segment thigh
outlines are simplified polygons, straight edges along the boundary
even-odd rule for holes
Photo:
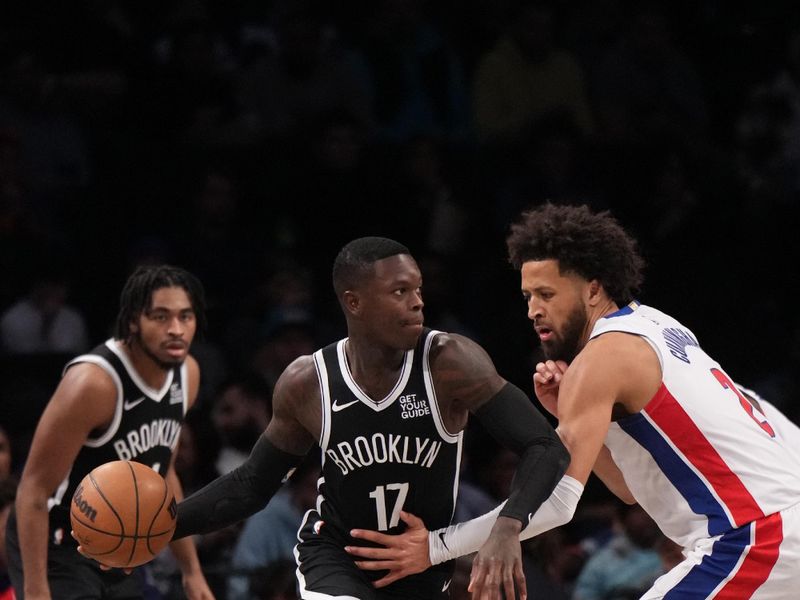
[[[347,556],[342,557],[335,549],[324,549],[317,546],[300,544],[298,548],[298,566],[297,573],[300,595],[303,600],[444,600],[448,598],[449,579],[437,572],[424,573],[396,582],[385,588],[375,589],[372,584]]]
[[[74,546],[56,546],[51,544],[48,549],[48,580],[52,598],[68,600],[100,600],[104,598],[102,572],[88,559],[80,555]]]
[[[449,597],[448,591],[452,570],[452,564],[438,565],[422,573],[408,577],[380,590],[376,590],[365,572],[356,567],[351,556],[344,551],[341,542],[334,541],[331,537],[315,532],[313,523],[304,525],[299,533],[300,542],[295,549],[295,556],[298,567],[296,571],[300,596],[304,600],[444,600]]]
[[[92,571],[88,564],[88,560],[81,556],[74,547],[65,548],[51,544],[48,546],[47,569],[47,578],[52,598],[62,600],[100,600],[102,596],[102,586],[98,573]],[[16,522],[10,524],[7,534],[6,543],[8,559],[8,572],[18,600],[24,600],[24,579],[21,556],[16,529]]]
[[[800,587],[800,571],[797,567],[800,556],[800,509],[796,507],[787,511],[768,516],[701,544],[689,553],[684,561],[656,581],[652,589],[643,596],[641,600],[683,600],[713,598],[717,600],[782,600],[793,596]]]
[[[375,590],[363,572],[355,566],[352,560],[341,547],[321,536],[316,535],[300,542],[295,550],[295,556],[298,567],[296,572],[298,581],[299,595],[303,600],[378,600]]]
[[[135,573],[129,576],[124,574],[121,570],[102,571],[96,562],[81,556],[73,544],[58,545],[50,542],[48,546],[47,576],[52,599],[61,600],[138,600],[142,598],[142,586],[139,578]],[[6,546],[8,558],[8,571],[18,599],[24,600],[24,581],[21,556],[19,546],[16,520],[13,514],[9,520],[6,539]]]
[[[780,513],[782,527],[779,554],[774,566],[762,586],[760,586],[752,596],[753,600],[768,600],[800,597],[800,581],[800,505],[797,505]]]
[[[137,568],[129,575],[118,569],[102,573],[104,600],[140,600],[144,599],[143,572],[142,568]]]

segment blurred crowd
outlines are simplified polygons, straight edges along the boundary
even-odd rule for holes
[[[164,261],[186,267],[201,279],[208,293],[210,330],[193,348],[204,374],[198,404],[182,431],[178,468],[188,492],[240,463],[270,418],[271,387],[290,360],[344,336],[344,324],[329,282],[332,262],[341,245],[360,235],[383,235],[407,244],[423,269],[426,324],[470,336],[486,346],[504,376],[530,392],[532,368],[540,354],[503,247],[508,224],[521,210],[547,200],[609,209],[638,238],[649,268],[640,299],[684,320],[730,374],[799,421],[800,321],[788,304],[800,247],[793,238],[800,220],[800,19],[787,3],[668,2],[611,0],[355,0],[341,3],[310,0],[81,0],[65,3],[4,3],[0,19],[0,423],[7,433],[0,437],[0,470],[9,481],[19,474],[36,421],[67,359],[109,336],[120,287],[135,264]],[[620,507],[599,485],[590,484],[574,522],[526,543],[528,582],[546,598],[630,599],[675,560],[675,550],[637,509]],[[240,526],[199,540],[203,562],[220,598],[295,598],[291,546],[298,517],[313,501],[318,464],[307,464],[266,509]],[[469,429],[459,518],[477,515],[505,497],[516,460],[476,429]],[[149,568],[153,598],[177,598],[177,569],[164,557]]]

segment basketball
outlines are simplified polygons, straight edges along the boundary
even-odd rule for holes
[[[141,463],[130,461],[112,461],[99,466],[86,475],[76,489],[70,505],[70,516],[72,528],[84,554],[106,566],[125,568],[134,567],[148,562],[170,542],[176,525],[177,505],[173,494],[164,478],[151,468]]]

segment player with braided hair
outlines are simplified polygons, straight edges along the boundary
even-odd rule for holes
[[[140,266],[130,275],[121,293],[115,336],[85,354],[72,359],[66,366],[61,380],[39,421],[20,482],[14,511],[8,525],[9,570],[18,599],[133,599],[142,597],[140,577],[126,577],[120,570],[101,570],[97,563],[76,552],[76,541],[70,536],[69,503],[78,483],[95,467],[113,460],[133,460],[149,465],[167,479],[178,499],[182,491],[173,463],[178,436],[186,411],[194,404],[199,386],[199,366],[189,352],[195,333],[204,326],[204,292],[199,280],[183,269],[167,265]],[[193,541],[187,538],[170,544],[183,574],[184,589],[189,600],[213,600],[213,595],[202,573]]]

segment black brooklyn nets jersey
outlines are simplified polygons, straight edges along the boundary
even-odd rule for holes
[[[322,530],[343,543],[354,543],[347,533],[354,527],[397,533],[404,527],[399,515],[401,508],[421,518],[430,530],[449,525],[454,512],[462,447],[462,433],[453,434],[446,430],[439,411],[428,360],[431,343],[438,332],[425,328],[415,349],[407,352],[398,381],[386,397],[381,399],[370,398],[355,382],[350,372],[345,353],[345,339],[315,352],[314,358],[322,392],[322,427],[320,443],[323,467],[318,506],[323,523]]]
[[[185,365],[176,366],[169,371],[162,389],[153,389],[142,380],[127,356],[111,338],[89,352],[74,359],[65,366],[64,372],[75,364],[89,362],[99,366],[111,376],[117,390],[116,408],[111,424],[104,430],[92,432],[78,454],[70,472],[49,500],[50,512],[50,529],[54,542],[71,541],[69,522],[69,504],[75,489],[86,474],[103,463],[118,460],[132,460],[146,464],[165,477],[170,464],[172,452],[177,443],[181,424],[188,406],[188,388]]]

